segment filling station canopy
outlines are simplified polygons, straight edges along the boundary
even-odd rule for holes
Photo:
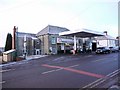
[[[100,36],[104,36],[104,33],[101,33],[99,32],[86,29],[78,29],[80,30],[68,31],[59,33],[60,36],[67,36],[74,37],[74,36],[83,38],[90,37]]]

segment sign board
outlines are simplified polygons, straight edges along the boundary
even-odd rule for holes
[[[58,38],[57,38],[57,43],[74,43],[74,40],[72,39]]]

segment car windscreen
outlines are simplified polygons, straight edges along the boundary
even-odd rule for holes
[[[99,47],[96,49],[105,49],[105,47]]]
[[[108,48],[112,48],[114,47],[110,47]]]

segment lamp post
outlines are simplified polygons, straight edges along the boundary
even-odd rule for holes
[[[115,38],[117,39],[116,43],[116,47],[117,45],[119,48],[120,44],[119,45],[120,42],[119,41],[120,37],[119,36]]]
[[[26,44],[27,38],[26,40],[26,35],[24,35],[24,54],[23,55],[26,60],[27,51],[26,50]]]
[[[120,48],[120,36],[118,36],[118,45]]]
[[[16,51],[15,56],[15,60],[17,60],[18,54],[18,27],[14,26],[13,31],[13,38],[12,45],[12,49],[15,49]]]
[[[16,27],[16,44],[17,42],[16,48],[17,52],[16,53],[17,58],[18,56],[18,27]]]

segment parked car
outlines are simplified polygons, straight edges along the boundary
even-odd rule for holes
[[[119,47],[109,47],[111,52],[119,52]]]
[[[107,47],[98,47],[96,50],[96,54],[103,53],[110,53],[110,49]]]

